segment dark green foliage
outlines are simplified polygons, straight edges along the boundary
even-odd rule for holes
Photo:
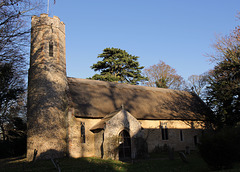
[[[139,57],[130,55],[124,50],[123,50],[116,48],[107,48],[103,50],[103,53],[98,55],[98,58],[102,58],[102,61],[99,61],[91,67],[95,71],[99,71],[100,73],[101,74],[96,74],[91,78],[90,79],[114,82],[128,83],[136,85],[140,81],[146,80],[146,78],[145,77],[141,75],[141,71],[144,67],[143,66],[139,66],[139,62],[137,61]]]
[[[199,146],[199,148],[201,155],[206,162],[209,166],[211,168],[214,170],[226,169],[227,168],[232,168],[235,162],[238,162],[240,159],[240,146],[239,148],[240,142],[240,128],[227,128],[214,132],[210,132],[204,135]]]
[[[161,88],[168,88],[167,83],[169,82],[167,80],[169,79],[162,78],[160,79],[159,80],[154,83],[156,83],[156,87]]]
[[[226,126],[237,126],[240,121],[240,60],[240,26],[237,26],[229,35],[223,36],[218,38],[216,42],[213,46],[215,50],[215,54],[211,55],[210,56],[215,63],[216,61],[216,65],[214,68],[209,74],[209,86],[207,92],[208,96],[206,100],[208,104],[212,109],[214,111],[214,115],[209,118],[215,125],[215,128],[222,128]]]
[[[26,153],[26,139],[27,141],[26,131],[27,127],[25,122],[21,119],[23,118],[16,117],[12,119],[11,127],[9,123],[6,134],[6,140],[1,140],[0,143],[0,158],[15,156],[24,155],[22,154]]]
[[[220,62],[215,67],[211,74],[209,81],[210,85],[207,92],[208,93],[207,102],[213,110],[215,112],[214,116],[211,116],[210,119],[215,125],[215,127],[221,128],[225,126],[236,126],[240,120],[240,63],[240,47],[233,50],[228,51],[230,52],[225,54],[225,59]]]

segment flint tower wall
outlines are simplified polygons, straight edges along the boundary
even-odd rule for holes
[[[62,157],[66,155],[67,151],[67,141],[66,143],[67,135],[66,127],[67,107],[67,86],[65,44],[65,25],[59,18],[55,16],[52,18],[45,14],[41,14],[40,17],[34,16],[32,18],[30,60],[30,64],[28,82],[28,107],[27,118],[28,122],[27,155],[27,159],[31,161],[33,158],[35,148],[38,152],[36,157],[45,159]]]

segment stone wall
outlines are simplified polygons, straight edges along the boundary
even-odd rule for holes
[[[143,128],[144,134],[144,138],[147,142],[148,146],[148,151],[151,152],[158,148],[162,148],[167,145],[167,146],[172,147],[177,151],[180,150],[185,150],[187,146],[188,147],[193,150],[196,149],[196,142],[202,134],[202,126],[198,124],[200,123],[198,122],[185,121],[177,120],[140,120],[140,122]],[[161,126],[166,127],[167,127],[168,131],[168,139],[163,141],[162,137],[162,133]],[[181,134],[182,136],[182,141],[181,138]]]
[[[192,150],[196,148],[194,141],[194,136],[200,137],[202,133],[202,129],[200,125],[196,122],[191,125],[188,125],[192,122],[185,122],[178,120],[136,120],[131,114],[127,113],[120,112],[110,119],[106,124],[105,130],[94,133],[90,131],[91,127],[98,123],[102,119],[96,119],[76,118],[73,111],[69,111],[68,116],[68,124],[69,122],[68,131],[68,141],[69,155],[74,158],[83,157],[89,157],[93,156],[103,158],[119,159],[118,154],[118,137],[119,133],[123,130],[127,130],[129,132],[131,139],[132,154],[132,158],[146,157],[146,151],[151,152],[158,148],[164,148],[164,146],[174,147],[175,151],[181,150],[185,150],[187,145]],[[166,125],[168,129],[168,140],[162,140],[162,135],[160,125]],[[86,133],[85,143],[81,143],[81,123],[85,123],[85,135]],[[182,142],[180,136],[180,130],[182,130]]]
[[[38,152],[37,157],[40,158],[61,157],[67,155],[66,131],[67,103],[67,83],[66,70],[65,47],[65,26],[63,22],[61,22],[59,18],[55,16],[52,18],[45,14],[41,14],[41,17],[34,16],[32,17],[31,40],[30,65],[28,81],[28,107],[27,118],[28,122],[27,154],[27,159],[32,161],[35,148]]]
[[[103,158],[103,150],[104,134],[104,130],[102,130],[96,133],[94,133],[94,142],[95,156],[99,158]]]
[[[69,111],[68,116],[68,146],[69,156],[72,157],[76,158],[83,157],[90,157],[95,156],[95,154],[99,155],[99,151],[98,153],[95,153],[95,144],[93,143],[98,142],[102,140],[95,140],[95,134],[90,131],[90,128],[100,121],[100,119],[95,119],[77,118],[75,117],[73,111]],[[83,124],[85,128],[85,144],[83,141],[81,137],[81,124]],[[98,137],[101,138],[101,136]]]

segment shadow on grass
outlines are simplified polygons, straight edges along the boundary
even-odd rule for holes
[[[174,160],[169,160],[167,156],[154,157],[154,159],[145,159],[133,161],[125,162],[110,160],[105,160],[97,158],[76,158],[78,159],[70,158],[66,158],[58,159],[59,164],[62,172],[73,172],[77,171],[92,172],[103,172],[101,171],[112,172],[136,172],[134,171],[143,172],[150,172],[154,171],[163,172],[204,172],[210,171],[206,164],[198,154],[192,154],[187,157],[189,162],[184,164],[180,157],[176,156]],[[30,172],[55,172],[57,171],[53,164],[50,160],[39,160],[34,163],[30,163],[22,159],[17,160],[5,161],[5,163],[0,165],[0,171],[7,172],[27,171]],[[239,171],[239,167],[238,169],[233,169],[231,172]]]
[[[127,171],[128,164],[120,161],[106,160],[104,160],[96,158],[80,158],[76,159],[72,158],[61,158],[63,159],[58,159],[59,164],[62,172],[72,172],[76,171],[93,172],[104,171],[108,172],[113,171],[111,172],[118,171]],[[1,163],[0,166],[0,171],[7,172],[27,171],[30,172],[38,172],[42,171],[51,172],[51,171],[55,172],[57,171],[54,165],[51,161],[52,160],[37,160],[35,163],[27,162],[25,158],[24,160],[20,160],[10,161],[6,160]]]
[[[59,162],[61,167],[61,163],[62,165],[62,171],[80,171],[78,170],[85,171],[93,172],[108,171],[127,171],[128,164],[120,161],[109,160],[105,160],[96,158],[85,158],[71,159],[73,158],[68,159],[66,158],[67,159],[63,159]]]
[[[140,163],[132,164],[134,165],[129,166],[128,171],[148,172],[154,171],[163,172],[205,172],[209,171],[207,166],[205,162],[197,155],[191,155],[187,156],[188,162],[189,163],[183,162],[183,161],[178,155],[178,154],[176,151],[174,158],[174,160],[169,160],[169,158],[167,154],[163,155],[159,154],[158,155],[154,154],[149,160],[145,160]]]

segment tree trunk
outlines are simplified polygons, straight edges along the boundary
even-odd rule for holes
[[[2,123],[0,124],[1,126],[0,125],[3,137],[3,141],[7,140],[6,139],[6,136],[4,127]]]

